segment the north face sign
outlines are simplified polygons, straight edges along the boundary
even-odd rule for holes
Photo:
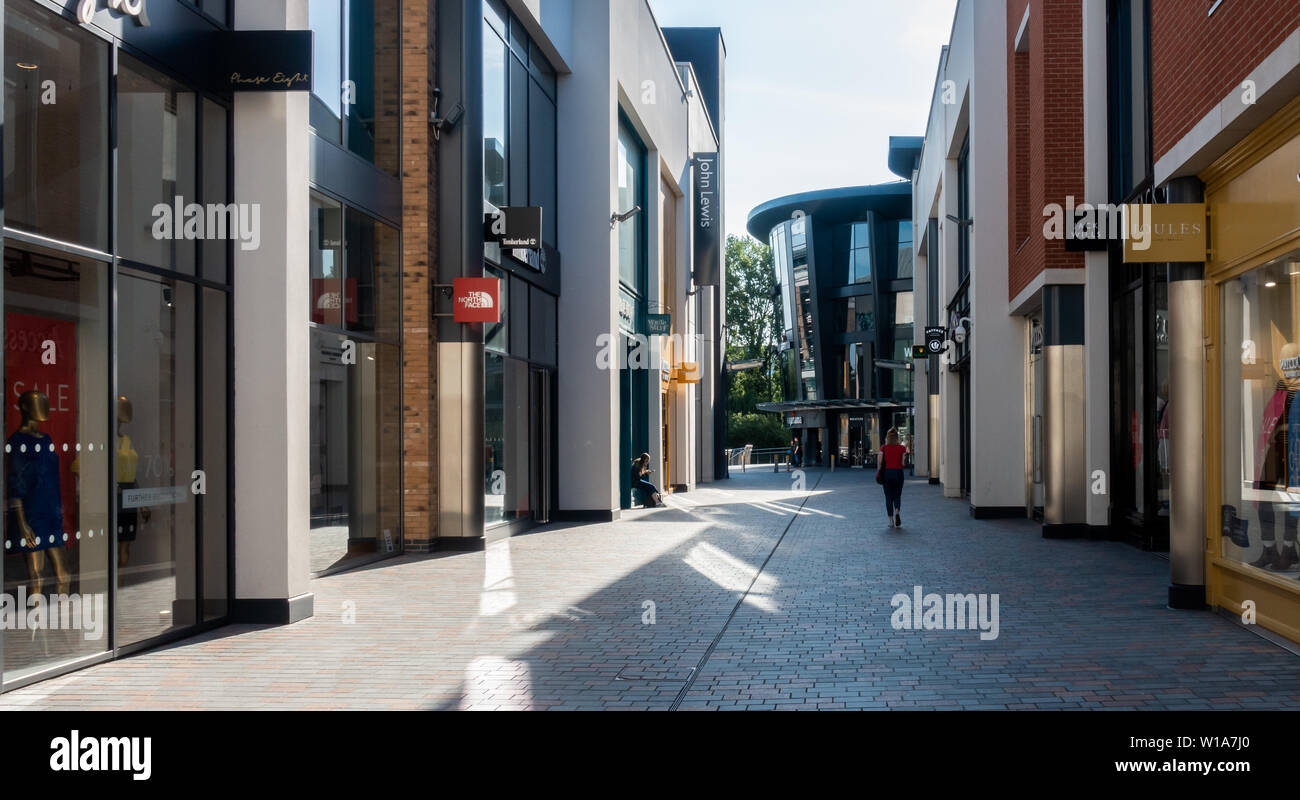
[[[500,281],[496,278],[455,278],[453,282],[454,305],[453,320],[458,323],[488,323],[500,321],[500,308],[499,303]]]

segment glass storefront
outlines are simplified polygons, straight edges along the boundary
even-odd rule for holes
[[[311,283],[310,510],[310,557],[312,573],[319,575],[401,552],[401,448],[402,444],[400,260],[400,236],[396,230],[336,200],[314,192],[311,196],[311,245],[309,252]]]
[[[229,101],[197,91],[124,52],[114,52],[115,44],[31,3],[8,3],[5,9],[4,203],[3,274],[6,414],[4,547],[0,615],[19,615],[27,625],[7,618],[0,644],[5,685],[82,658],[136,648],[229,614],[229,388],[228,384],[229,240],[168,234],[153,211],[159,203],[223,203],[229,198]],[[225,17],[225,4],[204,3],[204,10]],[[110,143],[110,120],[117,120],[116,150]]]
[[[483,0],[483,197],[485,206],[532,206],[542,208],[542,251],[503,250],[496,242],[485,242],[483,276],[499,279],[499,322],[483,325],[484,365],[484,526],[525,525],[547,521],[552,503],[553,406],[552,397],[557,360],[558,254],[554,249],[557,242],[556,75],[519,20],[501,0]],[[635,229],[638,223],[630,222],[623,227]]]
[[[1222,382],[1223,459],[1221,556],[1291,578],[1300,578],[1300,554],[1297,550],[1297,532],[1300,528],[1300,404],[1296,398],[1300,385],[1300,250],[1295,250],[1220,285],[1223,337]]]

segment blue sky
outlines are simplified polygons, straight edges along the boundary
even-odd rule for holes
[[[948,39],[957,0],[649,0],[661,26],[721,26],[727,46],[726,228],[729,234],[742,235],[749,211],[761,202],[796,192],[897,180],[885,165],[889,135],[923,135],[940,49]]]

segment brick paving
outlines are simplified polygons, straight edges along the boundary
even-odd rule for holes
[[[881,496],[868,471],[807,472],[807,491],[794,491],[789,474],[757,471],[668,500],[672,508],[632,511],[613,524],[559,525],[489,545],[487,552],[407,556],[313,581],[316,616],[289,627],[230,626],[182,642],[0,695],[0,709],[596,709],[899,708],[1094,709],[1300,708],[1300,658],[1213,613],[1166,610],[1167,560],[1118,543],[1044,540],[1030,521],[971,521],[964,502],[943,499],[936,488],[910,481],[904,492],[904,528],[886,528]],[[985,642],[976,630],[894,630],[891,598],[920,584],[925,592],[999,595],[999,637]]]

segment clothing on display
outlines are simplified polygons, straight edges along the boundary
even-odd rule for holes
[[[16,431],[7,439],[6,468],[6,497],[7,501],[6,550],[10,552],[38,552],[64,543],[63,516],[59,470],[59,458],[51,437],[43,433],[32,434]],[[36,536],[37,540],[35,547],[27,547],[17,514],[20,506],[27,524]]]

